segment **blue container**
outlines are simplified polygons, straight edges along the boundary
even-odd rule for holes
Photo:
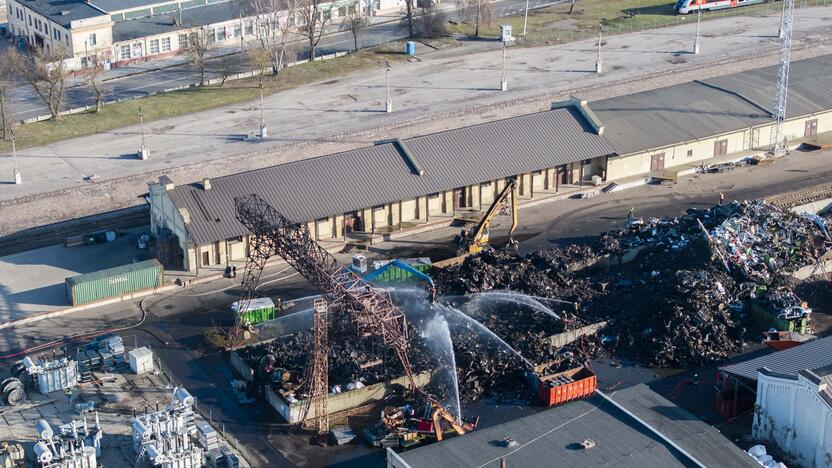
[[[416,51],[416,43],[413,41],[407,41],[405,47],[405,53],[410,56],[414,56]]]

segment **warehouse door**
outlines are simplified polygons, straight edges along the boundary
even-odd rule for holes
[[[804,136],[808,137],[809,136],[813,136],[817,134],[818,119],[814,119],[810,120],[805,123],[805,129]]]
[[[355,231],[363,231],[363,225],[360,212],[353,211],[345,214],[344,221],[345,234],[351,233]]]
[[[656,171],[660,171],[664,169],[665,153],[658,153],[660,154],[655,154],[651,156],[651,165],[650,170],[654,172]]]
[[[717,140],[714,144],[714,156],[722,156],[728,154],[728,142],[727,138],[722,140]]]
[[[559,177],[559,183],[564,185],[569,184],[569,174],[566,165],[561,165],[556,168],[557,174],[558,179]]]

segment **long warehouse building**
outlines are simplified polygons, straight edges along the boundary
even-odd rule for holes
[[[430,223],[449,222],[457,215],[486,208],[511,177],[517,177],[521,200],[537,199],[576,189],[579,185],[639,179],[657,174],[670,177],[701,164],[756,154],[769,147],[774,118],[770,109],[776,80],[775,66],[588,103],[574,99],[552,105],[552,110],[401,140],[392,140],[368,147],[179,186],[165,176],[150,186],[152,233],[157,236],[157,253],[166,265],[193,271],[246,260],[248,231],[235,219],[234,198],[254,192],[295,222],[306,223],[316,240],[341,240],[391,234]],[[832,128],[832,55],[792,63],[786,136],[792,146]]]

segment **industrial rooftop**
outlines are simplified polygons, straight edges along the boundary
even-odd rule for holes
[[[618,156],[712,136],[758,125],[769,125],[773,118],[771,111],[777,73],[777,67],[766,67],[728,75],[661,88],[593,102],[589,104],[606,128],[604,135],[614,147]],[[818,84],[832,74],[832,57],[828,55],[792,62],[789,85],[788,118],[832,109],[832,89]]]
[[[744,377],[756,381],[759,369],[766,367],[772,372],[796,378],[800,371],[806,369],[812,370],[832,366],[832,336],[812,341],[783,351],[775,352],[746,361],[720,367],[720,371],[737,376]]]
[[[710,466],[755,467],[756,463],[717,431],[643,385],[639,384],[610,394],[611,398],[627,410],[622,410],[598,395],[546,410],[539,413],[428,446],[400,453],[396,455],[407,465],[414,468],[444,466],[472,467],[499,466],[501,457],[506,457],[509,466],[522,467],[537,467],[552,466],[555,459],[558,466],[586,466],[671,467]],[[581,442],[590,438],[596,445],[590,449],[582,449]],[[507,447],[503,442],[507,436],[517,442],[517,446]],[[657,430],[663,437],[656,434],[648,425]],[[388,460],[394,455],[388,453]]]
[[[572,108],[562,108],[443,132],[300,161],[211,180],[211,189],[205,192],[199,184],[177,186],[170,195],[177,207],[187,208],[191,221],[188,225],[189,234],[201,243],[247,234],[247,230],[235,219],[233,198],[255,192],[291,220],[300,222],[473,184],[590,158],[612,154],[614,150],[606,140],[594,133],[579,111]]]

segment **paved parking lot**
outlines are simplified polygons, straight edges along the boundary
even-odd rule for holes
[[[138,249],[135,239],[146,229],[135,229],[123,232],[113,242],[88,246],[68,247],[57,245],[0,257],[0,321],[12,320],[27,314],[42,312],[68,306],[65,287],[65,278],[90,272],[143,260],[149,255],[147,251]]]

